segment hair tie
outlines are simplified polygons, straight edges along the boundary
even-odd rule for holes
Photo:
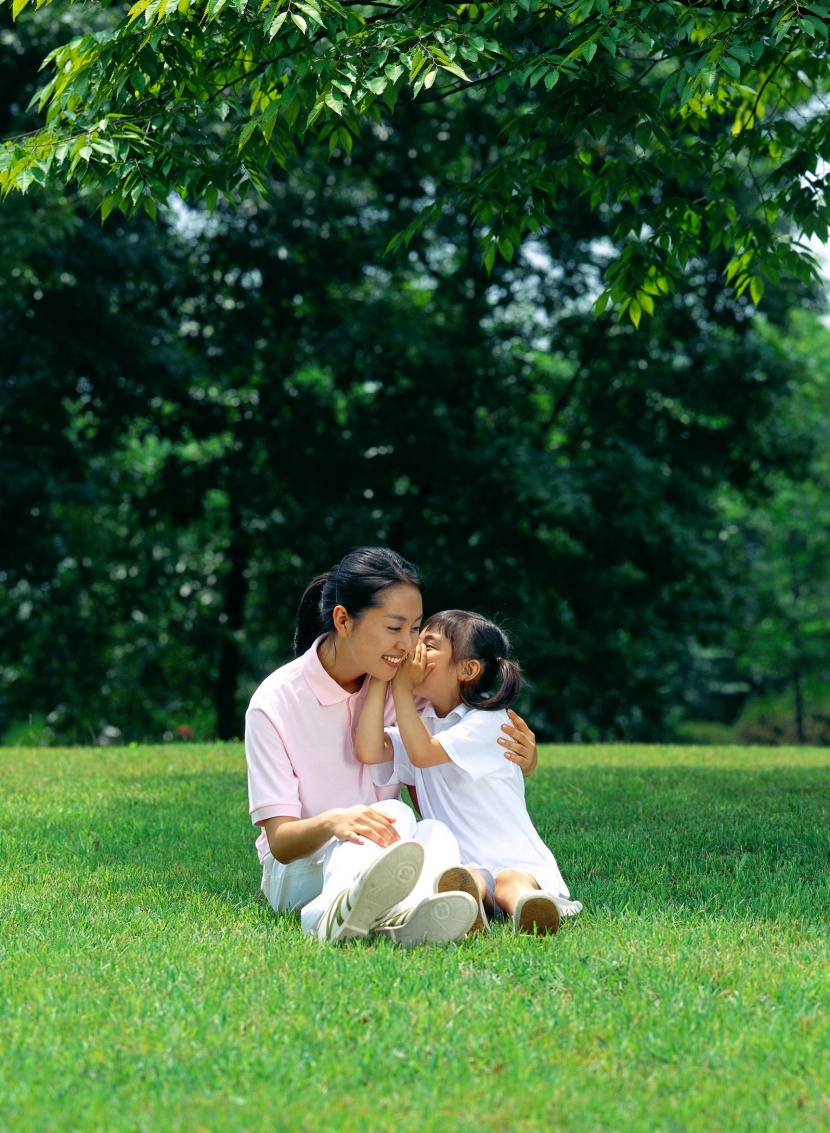
[[[503,663],[504,659],[504,658],[500,656],[496,658],[496,659],[499,664]]]

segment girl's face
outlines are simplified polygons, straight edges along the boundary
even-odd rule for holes
[[[427,647],[427,662],[435,667],[429,672],[423,682],[412,691],[417,695],[425,697],[433,702],[437,701],[441,704],[460,699],[460,683],[459,666],[453,659],[452,647],[448,639],[438,630],[428,626],[421,632],[419,640]]]
[[[422,599],[420,591],[413,585],[403,583],[390,586],[380,594],[380,604],[363,612],[359,619],[345,618],[342,634],[338,626],[337,654],[345,653],[353,664],[355,672],[391,681],[401,662],[417,643],[422,617]]]

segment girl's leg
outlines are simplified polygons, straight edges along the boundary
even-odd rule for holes
[[[539,890],[539,886],[531,875],[524,871],[512,870],[504,870],[497,874],[495,881],[494,895],[495,903],[512,917],[515,911],[517,902],[520,896],[528,891]]]
[[[471,866],[457,865],[443,870],[436,879],[435,888],[438,893],[458,891],[469,894],[476,902],[478,909],[476,918],[470,930],[471,934],[489,931],[489,923],[485,906],[488,896],[487,883],[482,875]],[[492,905],[488,906],[492,915]]]
[[[496,876],[495,889],[495,899],[497,904],[513,917],[514,931],[540,935],[553,934],[558,930],[560,923],[560,912],[553,894],[541,890],[535,879],[528,873],[518,870],[503,870]]]

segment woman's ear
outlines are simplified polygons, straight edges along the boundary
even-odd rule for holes
[[[469,659],[460,663],[458,669],[459,680],[465,684],[473,684],[480,678],[483,668],[482,663],[476,659]]]
[[[351,628],[352,620],[345,607],[341,605],[336,605],[332,612],[332,618],[334,630],[341,637],[347,637]]]

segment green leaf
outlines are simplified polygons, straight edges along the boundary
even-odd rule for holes
[[[324,103],[332,109],[336,113],[342,116],[343,110],[343,101],[341,93],[335,89],[330,89],[324,96]]]
[[[291,12],[291,19],[304,36],[307,32],[307,21],[302,16],[295,12]]]
[[[288,13],[284,11],[278,13],[273,19],[270,25],[268,33],[269,39],[273,39],[279,31],[287,19]]]

